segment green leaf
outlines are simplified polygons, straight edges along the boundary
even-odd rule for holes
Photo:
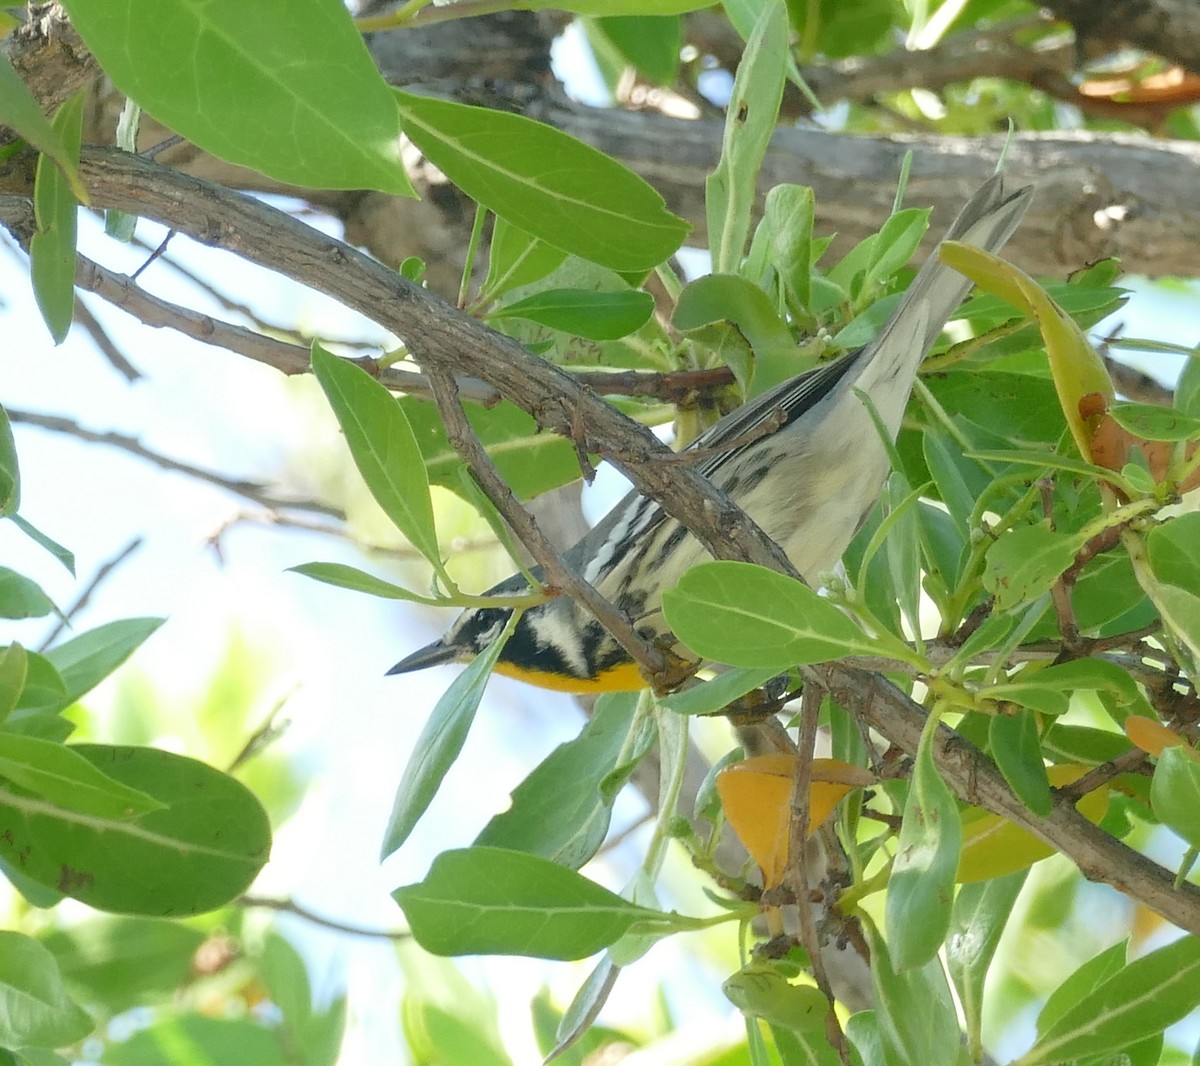
[[[34,201],[37,229],[31,240],[29,251],[31,277],[35,299],[43,319],[56,345],[61,344],[70,328],[74,314],[78,201],[64,172],[50,156],[40,155],[36,167]],[[53,127],[62,140],[69,163],[77,169],[79,163],[84,96],[78,93],[60,107],[53,121]]]
[[[1053,805],[1049,782],[1041,750],[1036,715],[1027,708],[1021,708],[1013,715],[997,714],[991,720],[989,730],[989,746],[999,769],[1012,790],[1031,811],[1044,818],[1049,815]]]
[[[1174,400],[1174,407],[1185,414],[1194,417],[1200,417],[1200,352],[1193,349],[1185,362],[1175,387]]]
[[[812,241],[814,214],[814,194],[810,187],[791,184],[780,184],[769,190],[765,199],[762,225],[766,227],[769,235],[768,259],[780,278],[785,294],[794,313],[810,311],[813,252]]]
[[[1192,512],[1179,515],[1159,524],[1152,529],[1147,538],[1147,551],[1154,574],[1161,582],[1195,592],[1200,592],[1200,561],[1197,557],[1196,545],[1200,543],[1200,513]]]
[[[946,943],[946,961],[963,1009],[970,1048],[976,1061],[980,1060],[984,982],[1000,939],[1027,875],[1026,870],[1004,876],[961,886],[952,909],[951,925]]]
[[[312,343],[312,369],[342,429],[354,462],[373,497],[393,524],[436,569],[441,570],[441,558],[425,469],[412,429],[394,396],[362,369],[325,351],[317,342]]]
[[[1180,1019],[1200,1003],[1200,940],[1190,935],[1133,961],[1074,1002],[1040,1037],[1028,1054],[1019,1059],[1020,1066],[1040,1066],[1110,1053],[1157,1033]]]
[[[787,15],[783,0],[767,0],[740,60],[727,110],[720,161],[706,180],[705,192],[709,243],[714,273],[736,273],[740,266],[750,228],[752,210],[755,202],[757,175],[771,136],[775,131],[789,57]]]
[[[679,72],[681,51],[684,41],[683,23],[679,15],[664,16],[648,11],[646,15],[604,17],[596,19],[596,25],[630,65],[649,81],[660,86],[671,86]]]
[[[519,499],[526,500],[580,478],[578,458],[571,442],[555,434],[542,431],[532,417],[511,403],[503,402],[489,409],[470,403],[463,404],[468,421],[502,477]],[[400,402],[420,447],[429,480],[463,496],[461,478],[465,468],[461,458],[449,443],[442,420],[434,404],[414,397],[403,397]]]
[[[194,955],[207,938],[207,931],[169,920],[107,916],[92,918],[43,933],[39,940],[54,956],[66,982],[86,1003],[98,1005],[108,1017],[147,1003],[168,1001],[194,979]]]
[[[1108,729],[1063,724],[1060,720],[1053,723],[1042,739],[1043,752],[1055,763],[1081,763],[1093,766],[1117,758],[1131,750],[1132,746],[1123,733],[1118,733]]]
[[[495,1000],[487,991],[476,988],[454,964],[421,951],[415,944],[400,948],[399,957],[405,987],[401,1010],[404,1042],[409,1053],[408,1059],[414,1063],[477,1064],[481,1066],[512,1066],[503,1049]]]
[[[420,946],[436,955],[485,954],[518,954],[541,958],[568,960],[585,958],[613,943],[639,921],[670,920],[670,916],[631,903],[570,870],[535,855],[484,847],[445,851],[435,859],[426,880],[397,889],[393,894],[405,914],[414,937]]]
[[[153,1025],[139,1030],[124,1042],[108,1045],[103,1054],[103,1066],[212,1066],[229,1063],[252,1063],[256,1066],[293,1066],[298,1061],[293,1054],[285,1054],[277,1031],[254,1020],[213,1018],[197,1014],[168,1015],[158,1018]]]
[[[1138,438],[1146,440],[1175,442],[1200,438],[1200,417],[1192,417],[1179,410],[1152,404],[1121,402],[1110,406],[1109,413],[1115,422]]]
[[[286,1025],[291,1029],[302,1029],[312,1012],[312,993],[305,963],[294,947],[283,937],[276,933],[269,933],[264,941],[262,954],[259,959],[259,968],[271,999],[283,1015]]]
[[[35,940],[13,931],[0,930],[0,1048],[13,1049],[29,1046],[58,1047],[74,1044],[93,1030],[94,1022],[66,993],[57,964],[49,951]]]
[[[38,584],[9,568],[0,566],[0,617],[16,619],[44,617],[55,609],[53,603]]]
[[[1002,440],[1023,443],[1043,449],[1047,441],[1056,441],[1063,432],[1064,420],[1052,379],[1032,375],[985,370],[977,373],[955,373],[931,377],[926,384],[944,409]],[[1046,455],[1047,462],[1054,462],[1058,457]]]
[[[633,765],[624,766],[617,782],[610,779],[631,737],[636,707],[636,694],[629,694],[632,698],[602,700],[580,736],[555,748],[513,791],[510,808],[492,819],[473,843],[478,846],[489,846],[531,853],[576,870],[595,855],[607,833],[617,792],[633,771]]]
[[[880,230],[872,247],[861,292],[868,293],[874,292],[905,265],[916,251],[928,227],[929,209],[905,209],[896,212],[889,217]]]
[[[502,218],[496,217],[489,252],[488,272],[480,294],[480,300],[494,300],[504,293],[541,280],[558,268],[566,258],[565,252],[533,236]]]
[[[915,969],[934,959],[950,928],[955,879],[962,847],[962,825],[955,798],[937,771],[932,752],[936,728],[931,720],[922,735],[904,808],[895,861],[887,886],[886,919],[890,949],[897,971]]]
[[[797,664],[817,662],[855,654],[878,654],[880,644],[862,632],[846,615],[802,583],[751,564],[736,562],[709,562],[691,568],[674,588],[663,593],[663,607],[666,620],[679,639],[702,658],[746,668],[764,667],[780,671]]]
[[[579,257],[619,271],[637,272],[650,269],[667,259],[678,248],[687,232],[687,223],[665,210],[662,196],[633,172],[604,154],[551,127],[519,115],[432,99],[393,89],[408,137],[466,195],[535,237]]]
[[[734,274],[708,274],[686,285],[678,299],[672,321],[676,328],[683,331],[692,331],[719,321],[729,321],[751,346],[755,357],[751,382],[745,386],[748,395],[756,395],[805,369],[798,357],[797,346],[787,325],[763,290],[746,279]]]
[[[93,763],[69,747],[37,738],[0,731],[0,776],[59,807],[99,818],[128,820],[151,811],[164,809],[164,805],[142,791],[124,785],[101,772]]]
[[[26,657],[27,668],[24,686],[18,696],[17,708],[30,712],[56,711],[68,705],[71,701],[68,697],[66,683],[49,659],[39,653],[27,652]]]
[[[660,705],[676,713],[693,716],[710,714],[724,709],[732,702],[764,684],[779,674],[775,666],[725,670],[701,684],[675,692],[659,700]]]
[[[594,340],[615,340],[633,333],[648,321],[654,309],[654,298],[648,293],[636,290],[607,292],[567,289],[551,289],[503,306],[490,314],[488,319],[523,318],[572,335]]]
[[[425,724],[407,763],[398,788],[381,849],[381,859],[390,855],[402,845],[428,807],[449,769],[460,753],[490,675],[514,623],[511,618],[503,636],[476,657],[454,680],[438,702]]]
[[[770,1030],[780,1061],[788,1066],[795,1064],[806,1066],[841,1066],[838,1054],[831,1045],[824,1030],[800,1030],[771,1024]],[[727,1066],[741,1066],[742,1059],[730,1059]],[[727,1060],[714,1061],[713,1066],[722,1066]]]
[[[20,504],[20,477],[18,459],[10,421],[6,411],[0,406],[0,517],[8,517],[14,515]]]
[[[889,1064],[946,1064],[956,1062],[960,1040],[959,1026],[949,985],[940,962],[936,957],[921,966],[904,968],[894,965],[887,945],[874,929],[868,929],[877,1026],[885,1044]]]
[[[0,652],[0,723],[4,722],[16,707],[26,684],[29,668],[29,658],[23,646],[15,642]]]
[[[956,442],[952,442],[947,432],[937,424],[926,427],[922,435],[923,456],[936,485],[939,499],[944,503],[957,528],[964,537],[969,536],[969,522],[976,502],[990,479],[977,463],[965,457]]]
[[[920,628],[921,594],[921,573],[919,513],[917,507],[922,490],[913,491],[901,471],[895,470],[889,475],[885,490],[887,516],[883,528],[887,530],[884,545],[892,590],[908,626],[915,630]]]
[[[813,985],[793,985],[776,965],[763,961],[751,961],[722,983],[722,992],[743,1013],[761,1018],[773,1026],[794,1030],[825,1032],[831,1008],[825,995]]]
[[[135,101],[126,98],[117,122],[115,137],[116,146],[126,152],[133,153],[138,152],[138,134],[140,126],[141,108]],[[138,216],[108,208],[105,212],[105,235],[124,243],[131,242],[136,232]]]
[[[1194,655],[1200,658],[1200,595],[1173,585],[1161,584],[1152,589],[1153,600],[1163,618],[1187,645]]]
[[[289,572],[294,572],[329,585],[383,598],[418,603],[430,606],[446,606],[446,601],[419,595],[404,588],[348,565],[328,562],[313,562],[289,568]]]
[[[66,897],[61,893],[45,887],[23,874],[19,868],[0,854],[0,872],[21,897],[32,906],[42,909],[47,909],[57,906]]]
[[[1006,610],[1035,599],[1051,588],[1055,582],[1074,562],[1079,545],[1078,538],[1052,531],[1046,521],[1035,525],[1022,526],[1003,534],[988,551],[983,579],[984,587],[995,596],[997,610]]]
[[[46,653],[46,658],[61,676],[67,693],[55,710],[65,707],[77,700],[114,671],[151,635],[161,626],[163,618],[132,618],[105,624],[58,645]]]
[[[88,195],[78,175],[78,146],[73,157],[67,139],[43,114],[41,106],[12,66],[8,56],[0,53],[0,124],[11,127],[27,142],[40,153],[51,158],[63,173],[76,200],[85,203]]]
[[[1081,964],[1050,994],[1037,1018],[1036,1030],[1039,1036],[1044,1034],[1061,1019],[1066,1012],[1084,996],[1091,993],[1102,984],[1117,974],[1125,965],[1129,946],[1127,941],[1118,941]]]
[[[68,0],[71,21],[115,85],[163,124],[211,154],[287,183],[309,188],[372,189],[403,195],[413,194],[400,159],[400,123],[393,100],[345,6],[336,0],[266,0],[249,6],[233,0],[161,4],[154,0]]]
[[[9,516],[18,528],[62,563],[73,577],[75,573],[75,559],[73,553],[39,530],[17,513]]]
[[[298,1066],[335,1066],[345,1026],[345,996],[336,999],[323,1010],[315,1010],[312,1000],[312,991],[305,962],[298,951],[282,936],[271,932],[265,939],[262,953],[258,961],[259,970],[271,1000],[282,1014],[281,1045],[304,1050],[298,1059]]]
[[[1167,747],[1158,758],[1151,785],[1151,801],[1156,816],[1192,847],[1200,847],[1200,827],[1196,815],[1200,807],[1200,765],[1193,753],[1181,747]]]
[[[878,1014],[874,1009],[856,1011],[846,1022],[844,1028],[847,1038],[856,1054],[851,1061],[862,1066],[900,1066],[899,1061],[892,1058],[885,1040]]]
[[[472,1066],[511,1066],[512,1060],[506,1055],[498,1038],[479,1024],[479,1019],[464,1010],[452,1011],[440,1005],[419,999],[406,999],[404,1006],[405,1033],[411,1051],[428,1057],[414,1057],[416,1061],[432,1063],[468,1063]]]
[[[30,878],[97,908],[117,913],[182,916],[212,910],[242,893],[268,858],[270,830],[265,812],[253,794],[236,780],[200,762],[161,750],[86,744],[73,746],[72,751],[86,758],[105,775],[160,802],[164,807],[131,820],[82,813],[9,789],[0,789],[0,813],[7,830],[0,840],[0,853]]]

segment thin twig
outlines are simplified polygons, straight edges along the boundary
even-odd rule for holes
[[[1081,642],[1081,635],[1075,616],[1071,593],[1075,578],[1069,572],[1060,574],[1051,587],[1051,596],[1060,633],[1063,639],[1064,649],[1064,658],[1078,658]],[[1044,514],[1053,529],[1054,501],[1054,482],[1048,478],[1042,478],[1037,482]]]
[[[335,524],[314,519],[302,514],[291,514],[267,508],[255,510],[240,510],[225,520],[204,539],[220,557],[222,551],[221,542],[227,533],[237,526],[245,523],[294,529],[349,541],[364,552],[397,560],[419,562],[425,558],[421,552],[408,545],[389,545],[363,540],[352,533],[345,524]],[[494,550],[499,544],[494,536],[480,537],[456,537],[444,542],[443,546],[448,553],[457,554]]]
[[[733,384],[735,380],[733,373],[727,366],[709,369],[672,371],[668,372],[622,371],[612,372],[583,370],[576,373],[577,379],[601,395],[623,395],[647,397],[670,403],[681,403],[700,395],[710,395]]]
[[[243,896],[235,902],[237,906],[249,909],[266,909],[281,913],[291,914],[322,927],[350,935],[399,942],[411,941],[411,933],[407,931],[392,931],[371,929],[320,915],[289,899],[274,899],[265,897]]]
[[[40,644],[38,651],[43,652],[50,647],[71,621],[87,604],[98,587],[135,551],[142,545],[143,539],[140,535],[132,539],[125,547],[109,560],[101,565],[67,610],[61,615],[56,623]]]
[[[825,692],[819,685],[807,684],[802,694],[800,732],[797,744],[798,755],[793,779],[788,847],[787,877],[796,897],[802,944],[809,955],[814,979],[819,989],[827,999],[829,1007],[826,1018],[826,1033],[843,1066],[851,1066],[850,1052],[835,1011],[835,997],[826,967],[813,913],[814,907],[812,873],[808,866],[811,855],[809,835],[814,753],[820,708]],[[829,901],[822,898],[822,906],[828,910]]]
[[[1075,781],[1057,788],[1058,794],[1076,801],[1085,795],[1103,786],[1121,774],[1136,770],[1145,765],[1149,755],[1140,749],[1133,748],[1114,758],[1094,767]]]
[[[668,664],[665,654],[638,634],[629,619],[592,586],[565,564],[526,509],[522,507],[498,473],[467,420],[458,397],[457,388],[453,375],[439,368],[430,368],[427,373],[450,442],[466,462],[477,482],[543,570],[544,575],[551,585],[584,605],[641,667],[649,678],[662,678],[667,674]]]
[[[173,303],[151,294],[137,284],[135,278],[112,271],[83,256],[77,256],[76,285],[81,289],[92,292],[151,327],[167,327],[201,342],[223,348],[272,367],[287,375],[307,373],[309,369],[309,352],[307,348],[276,339]]]
[[[107,361],[126,381],[131,383],[142,378],[140,371],[127,359],[83,300],[77,296],[74,308],[74,322],[91,336],[93,342]]]
[[[270,509],[294,509],[338,517],[344,517],[340,510],[318,500],[308,499],[288,499],[277,495],[256,482],[232,478],[170,458],[145,447],[136,438],[115,432],[90,430],[65,417],[42,414],[9,408],[7,412],[12,422],[36,427],[64,434],[89,443],[99,443],[120,449],[165,470],[180,473],[243,497]]]
[[[176,233],[173,229],[168,231],[160,243],[150,251],[149,255],[130,277],[136,283],[142,273],[146,270],[157,260],[164,255]]]
[[[280,717],[283,708],[294,693],[294,689],[274,704],[261,723],[249,736],[241,749],[228,765],[226,772],[233,774],[243,765],[258,755],[282,736],[291,725],[290,719]]]

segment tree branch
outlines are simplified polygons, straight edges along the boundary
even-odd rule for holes
[[[1200,73],[1200,6],[1192,0],[1044,0],[1043,6],[1075,27],[1077,36],[1082,40],[1095,38],[1107,43],[1123,42],[1167,58],[1196,73]]]
[[[394,931],[373,929],[345,922],[320,915],[290,899],[278,899],[246,895],[235,901],[238,907],[249,909],[265,909],[280,913],[291,914],[318,926],[349,935],[400,942],[410,941],[412,937],[410,932],[404,930]]]
[[[84,149],[80,172],[95,204],[153,218],[210,246],[222,248],[335,298],[401,338],[419,363],[469,377],[484,376],[504,397],[531,414],[540,425],[575,442],[583,451],[602,455],[630,478],[639,490],[664,503],[670,515],[697,530],[704,544],[717,558],[743,558],[795,573],[785,555],[720,492],[685,464],[661,460],[674,455],[647,429],[632,421],[560,369],[529,354],[519,343],[460,313],[442,299],[350,247],[259,201],[113,149]]]
[[[459,400],[453,376],[437,367],[429,367],[428,378],[450,442],[467,464],[476,481],[540,566],[547,581],[555,588],[583,604],[640,666],[649,680],[663,677],[668,671],[668,660],[661,651],[636,632],[629,618],[565,563],[537,525],[532,516],[517,500],[498,472],[470,426]]]
[[[134,437],[110,431],[98,431],[87,429],[69,418],[10,408],[5,409],[12,423],[31,426],[67,435],[89,443],[97,443],[117,448],[164,470],[183,474],[235,494],[272,510],[293,509],[318,513],[336,517],[344,517],[338,509],[316,500],[290,499],[276,495],[259,483],[242,479],[235,479],[165,456],[146,447]]]

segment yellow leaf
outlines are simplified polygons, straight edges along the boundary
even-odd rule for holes
[[[790,830],[792,789],[797,757],[786,753],[752,757],[727,767],[717,775],[716,786],[728,821],[742,843],[763,872],[764,887],[771,888],[780,885],[787,865]],[[810,836],[832,812],[840,800],[853,789],[873,783],[873,777],[860,768],[833,759],[813,759],[808,830]]]
[[[1054,850],[1051,846],[1003,817],[976,807],[963,813],[963,846],[956,880],[961,883],[970,883],[998,877],[1023,869],[1052,854]],[[1107,810],[1108,799],[1106,790],[1101,789],[1085,794],[1076,804],[1076,809],[1093,823],[1099,822]],[[1061,787],[1081,778],[1091,767],[1074,764],[1061,764],[1046,768],[1052,786]]]
[[[1094,399],[1082,408],[1080,403],[1099,394],[1101,411],[1115,398],[1115,389],[1102,360],[1076,324],[1032,278],[1009,263],[979,248],[952,241],[942,243],[940,254],[942,260],[969,278],[982,288],[1035,318],[1044,339],[1056,389],[1067,424],[1082,455],[1092,461],[1091,439],[1096,428],[1095,415],[1089,416],[1088,411],[1096,409]]]

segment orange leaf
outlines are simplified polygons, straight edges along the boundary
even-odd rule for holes
[[[785,754],[771,754],[752,757],[726,767],[717,775],[716,786],[727,818],[739,839],[763,872],[764,887],[769,888],[780,885],[787,865],[791,817],[791,799],[797,756]],[[813,759],[808,831],[810,836],[832,812],[840,800],[855,788],[873,783],[873,777],[860,768],[832,759]]]
[[[1138,748],[1155,757],[1159,756],[1165,748],[1186,744],[1185,739],[1174,731],[1154,720],[1145,716],[1131,715],[1124,721],[1124,731],[1131,742]]]
[[[1161,482],[1166,476],[1174,451],[1174,444],[1166,441],[1150,441],[1139,438],[1117,423],[1107,412],[1107,404],[1096,393],[1080,399],[1081,414],[1093,428],[1090,446],[1092,463],[1118,472],[1128,463],[1131,451],[1136,446],[1145,458],[1147,467],[1156,482]],[[1200,487],[1200,469],[1178,486],[1181,493]],[[1186,448],[1186,458],[1194,456],[1199,445],[1192,441]]]

